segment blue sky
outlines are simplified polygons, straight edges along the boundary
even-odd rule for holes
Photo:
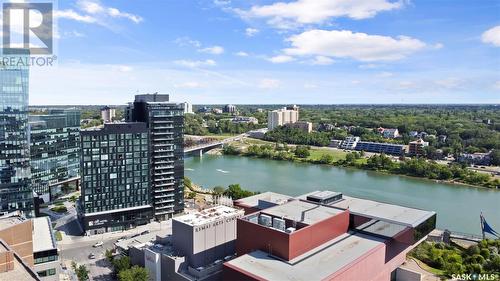
[[[500,103],[500,1],[479,1],[301,0],[275,1],[203,0],[79,1],[59,1],[57,10],[58,66],[51,68],[32,68],[30,104],[122,104],[131,100],[134,94],[150,92],[170,93],[175,101],[188,101],[194,103],[297,103],[301,104],[376,103]]]

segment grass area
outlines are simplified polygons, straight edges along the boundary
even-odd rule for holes
[[[50,210],[54,212],[60,213],[64,213],[67,212],[67,208],[64,206],[56,206],[50,209]]]
[[[438,269],[431,267],[423,262],[416,258],[412,257],[412,258],[419,266],[420,267],[426,271],[427,271],[433,274],[438,276],[442,276],[445,274],[443,270]]]
[[[310,151],[310,156],[306,159],[311,160],[320,160],[323,155],[328,154],[332,156],[333,157],[333,161],[345,160],[345,157],[347,153],[343,151],[330,149],[324,148],[312,148]]]
[[[57,241],[61,241],[62,239],[62,235],[60,231],[56,231],[55,233],[55,237]]]

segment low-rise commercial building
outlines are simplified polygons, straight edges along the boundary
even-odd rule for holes
[[[312,124],[311,122],[301,121],[296,121],[298,122],[286,124],[286,126],[290,126],[288,127],[299,129],[307,133],[311,133],[312,131]]]
[[[42,280],[43,281],[55,281],[59,280],[60,263],[59,258],[58,251],[52,228],[50,217],[33,218],[33,247],[34,269]]]
[[[231,120],[231,122],[237,124],[241,123],[252,124],[258,124],[258,122],[257,118],[253,117],[239,116],[235,117]]]
[[[464,153],[459,156],[457,160],[457,161],[461,163],[465,163],[471,165],[490,165],[491,161],[491,152],[487,152],[489,153]]]
[[[244,215],[243,210],[221,205],[219,205],[201,211],[176,217],[172,221],[172,235],[153,239],[150,234],[142,235],[117,243],[117,248],[131,256],[131,264],[143,266],[149,270],[151,280],[157,281],[168,280],[181,280],[185,281],[204,280],[220,280],[222,276],[223,262],[235,257],[236,220]]]
[[[360,137],[351,136],[347,136],[344,141],[341,143],[340,148],[350,150],[356,149],[355,148],[357,144],[360,140]]]
[[[255,212],[238,219],[236,248],[238,257],[224,263],[224,280],[399,280],[404,280],[398,274],[398,268],[406,259],[406,254],[423,240],[435,228],[436,213],[345,196],[339,193],[328,191],[306,194],[286,203]]]
[[[179,253],[186,257],[188,264],[194,268],[200,267],[214,262],[227,256],[233,255],[235,251],[234,245],[236,237],[236,220],[244,215],[244,211],[236,209],[226,206],[220,205],[195,213],[183,215],[172,220],[172,243]]]
[[[79,176],[80,158],[80,111],[75,109],[69,109],[59,110],[51,109],[44,115],[29,115],[30,135],[30,152],[32,181],[33,191],[46,202],[52,200],[56,195],[62,191],[60,183]]]
[[[11,214],[0,218],[0,280],[33,280],[52,281],[59,280],[59,275],[60,267],[57,247],[49,217],[42,217],[30,219],[26,219],[17,215]],[[14,276],[14,279],[9,278]]]
[[[150,180],[150,161],[149,138],[148,130],[145,123],[106,123],[102,128],[83,130],[81,134],[81,173],[82,181],[81,194],[78,206],[78,216],[86,234],[95,234],[126,229],[150,222],[153,216]]]
[[[410,142],[408,148],[408,154],[411,156],[420,156],[425,154],[424,148],[428,146],[429,144],[429,142],[423,141],[424,140],[420,138],[420,139],[413,141]]]
[[[388,154],[401,156],[404,155],[405,150],[404,145],[398,144],[382,143],[370,142],[366,142],[360,141],[356,143],[355,150],[369,152],[383,153]]]

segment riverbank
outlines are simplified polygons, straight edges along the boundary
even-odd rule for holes
[[[363,152],[344,152],[345,154],[331,150],[327,150],[311,149],[305,146],[297,146],[293,147],[285,145],[273,144],[253,144],[246,146],[236,146],[231,144],[224,147],[222,153],[228,155],[234,155],[286,161],[301,163],[320,164],[334,166],[355,168],[411,177],[431,180],[437,182],[456,184],[467,186],[487,188],[497,190],[500,185],[500,180],[494,179],[489,175],[469,170],[458,165],[453,165],[449,166],[414,158],[401,160],[395,159],[385,155],[379,155],[375,154],[366,159]]]

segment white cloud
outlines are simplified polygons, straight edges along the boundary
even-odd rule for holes
[[[281,83],[279,80],[275,79],[266,78],[261,80],[260,81],[258,87],[262,89],[275,89],[280,87]]]
[[[213,47],[208,47],[197,50],[200,52],[212,54],[217,55],[224,53],[224,48],[220,46],[211,46]]]
[[[251,37],[255,36],[258,32],[259,34],[259,30],[254,28],[246,28],[245,31],[246,36]]]
[[[191,68],[195,68],[207,66],[215,66],[216,64],[217,63],[213,60],[208,59],[203,61],[197,60],[177,60],[173,62],[176,64],[182,66]]]
[[[290,56],[284,55],[279,55],[277,56],[273,56],[275,57],[268,58],[268,62],[269,61],[273,63],[284,63],[289,62],[294,60],[294,58]]]
[[[93,14],[100,13],[104,11],[105,10],[103,6],[96,2],[88,1],[80,1],[76,4],[80,7],[80,9],[88,13]]]
[[[74,20],[79,22],[94,23],[105,25],[104,23],[107,19],[112,18],[124,18],[129,20],[135,23],[139,23],[144,20],[142,17],[129,13],[123,12],[116,8],[103,6],[99,1],[81,0],[77,2],[77,8],[87,14],[81,14],[77,12],[72,9],[62,10],[56,10],[53,15],[56,17]]]
[[[497,47],[500,47],[500,25],[489,29],[482,34],[481,39],[483,43],[491,44]]]
[[[193,47],[199,48],[201,47],[201,43],[199,41],[191,39],[192,38],[186,37],[180,37],[174,40],[175,41],[173,42],[182,47],[189,46],[195,46]]]
[[[245,57],[249,56],[249,54],[243,51],[238,51],[240,52],[235,53],[236,56]]]
[[[66,9],[68,10],[58,10],[54,11],[54,17],[59,18],[69,19],[81,22],[90,23],[96,23],[97,19],[91,16],[87,15],[83,15],[78,13],[71,9]]]
[[[214,0],[213,3],[217,6],[227,6],[231,4],[231,1],[229,0]]]
[[[130,20],[134,22],[135,23],[139,23],[143,21],[143,18],[139,16],[129,13],[123,12],[115,8],[108,8],[107,10],[109,15],[113,17],[120,18],[125,18]]]
[[[493,88],[498,89],[496,90],[500,90],[500,80],[498,81],[496,81],[493,86]]]
[[[347,17],[358,20],[374,17],[377,13],[401,8],[403,5],[403,1],[378,0],[298,0],[289,2],[277,2],[269,5],[253,6],[247,11],[236,9],[235,11],[241,16],[245,18],[268,18],[268,23],[278,28],[288,28],[305,24],[318,24],[336,17]]]
[[[315,84],[309,83],[305,83],[304,86],[305,89],[314,89],[319,87]]]
[[[310,30],[297,35],[292,36],[287,39],[291,43],[292,47],[284,50],[285,54],[299,56],[322,56],[331,57],[350,58],[362,61],[382,61],[399,60],[419,50],[423,49],[426,45],[423,41],[406,36],[400,36],[396,38],[378,35],[371,35],[364,33],[354,33],[348,30],[333,30],[329,31],[325,30]]]
[[[332,59],[328,57],[324,56],[316,56],[312,61],[311,59],[311,64],[316,65],[329,65],[334,63],[335,61]]]

